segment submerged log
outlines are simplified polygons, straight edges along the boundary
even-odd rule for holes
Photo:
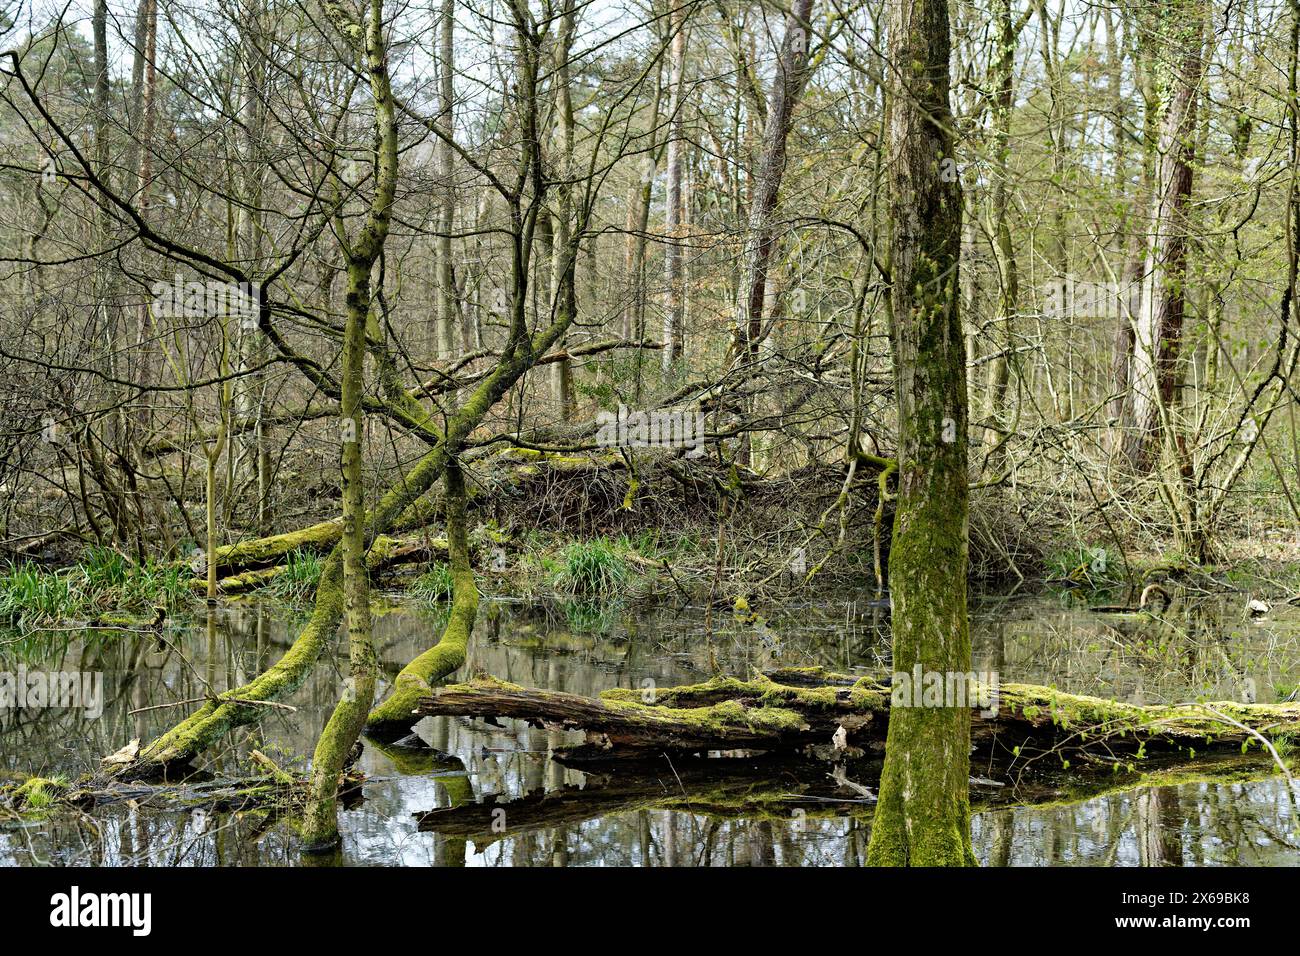
[[[40,812],[57,807],[75,807],[85,810],[103,806],[129,802],[138,807],[175,812],[203,809],[214,812],[237,812],[256,808],[278,810],[299,809],[306,799],[308,780],[283,770],[255,750],[250,759],[265,775],[236,778],[206,778],[202,775],[194,775],[178,781],[149,783],[96,776],[71,784],[36,776],[13,788],[0,788],[0,805],[21,813]],[[350,768],[344,775],[342,789],[354,793],[365,780],[364,774]]]
[[[662,757],[622,766],[617,774],[590,774],[582,787],[570,786],[527,794],[509,800],[491,799],[415,813],[418,829],[454,838],[471,838],[480,849],[498,840],[541,829],[575,825],[606,814],[654,810],[704,814],[712,817],[803,821],[820,817],[853,817],[867,823],[875,813],[874,789],[879,781],[880,761],[857,761],[846,765],[847,788],[820,764],[780,757],[719,762],[692,758],[674,761]],[[1227,754],[1185,762],[1171,755],[1116,772],[1093,763],[1068,774],[1052,772],[997,781],[983,778],[971,781],[971,807],[977,813],[1020,806],[1045,807],[1063,806],[1148,788],[1208,782],[1222,784],[1268,779],[1277,768],[1257,751],[1247,755]]]
[[[884,677],[839,675],[812,668],[776,671],[746,680],[721,676],[704,683],[653,691],[613,689],[597,698],[526,688],[487,677],[442,688],[419,700],[414,710],[420,716],[514,717],[544,728],[584,731],[586,744],[561,752],[569,762],[643,757],[647,752],[694,753],[717,751],[798,751],[814,746],[882,751],[894,691]],[[1264,736],[1300,733],[1300,703],[1252,704],[1225,702],[1143,706],[1062,692],[1046,686],[1002,683],[990,699],[973,703],[972,742],[977,746],[1008,752],[1096,753],[1115,760],[1151,749],[1202,751],[1263,745]]]

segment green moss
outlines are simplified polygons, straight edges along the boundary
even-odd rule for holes
[[[410,662],[396,677],[393,694],[368,715],[366,725],[373,732],[391,733],[411,726],[417,720],[413,712],[421,697],[429,695],[433,682],[443,679],[464,663],[479,605],[479,594],[469,558],[465,486],[459,467],[450,467],[447,472],[447,511],[450,566],[444,569],[446,580],[438,582],[449,588],[453,598],[452,607],[439,642]]]
[[[12,791],[12,800],[15,807],[20,810],[39,812],[50,808],[68,789],[67,781],[61,777],[48,778],[35,776],[26,780]]]

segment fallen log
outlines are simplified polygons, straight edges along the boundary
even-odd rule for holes
[[[813,668],[776,671],[746,680],[722,676],[700,684],[650,691],[612,689],[595,698],[523,687],[487,677],[444,687],[419,700],[413,711],[419,715],[522,719],[536,726],[585,732],[585,744],[560,752],[567,762],[638,758],[650,753],[700,753],[720,751],[801,751],[813,746],[883,751],[893,693],[887,677],[842,675]],[[1154,749],[1198,752],[1263,745],[1265,734],[1274,736],[1300,733],[1300,703],[1256,704],[1225,702],[1143,706],[1058,691],[1048,686],[1002,683],[986,707],[976,703],[972,723],[972,744],[1009,752],[1089,753],[1119,760]]]
[[[339,542],[342,525],[341,518],[333,518],[296,530],[243,541],[217,548],[212,556],[221,577],[236,578],[247,572],[267,570],[280,565],[295,551],[324,553]],[[488,484],[496,490],[516,487],[534,479],[543,472],[559,474],[590,473],[621,465],[621,459],[609,453],[596,456],[547,454],[521,449],[495,449],[482,459],[493,459],[488,466]],[[431,497],[430,501],[416,501],[392,525],[394,531],[407,531],[422,527],[442,516],[444,507],[440,498]],[[441,557],[445,558],[446,553],[444,540]]]
[[[528,689],[484,676],[467,683],[440,688],[418,701],[413,711],[421,716],[508,717],[522,719],[537,726],[585,731],[593,757],[638,756],[645,751],[694,752],[704,750],[786,749],[830,740],[837,727],[846,722],[856,731],[876,721],[886,713],[887,688],[870,684],[813,688],[779,685],[764,677],[748,681],[720,677],[701,686],[675,688],[656,696],[656,703],[645,703],[639,690],[629,696],[607,691],[599,700],[566,693]],[[580,755],[571,748],[567,753],[571,759]]]
[[[308,782],[277,767],[255,750],[253,761],[265,774],[240,778],[217,778],[207,779],[197,776],[174,782],[148,783],[93,777],[71,784],[35,776],[14,788],[0,788],[0,805],[19,813],[39,812],[59,806],[88,810],[98,807],[129,802],[138,807],[174,812],[188,812],[199,809],[215,812],[237,812],[254,809],[297,810],[306,800]],[[364,774],[350,768],[344,776],[343,789],[354,793],[365,780]]]
[[[380,536],[375,539],[367,555],[366,566],[372,572],[385,570],[405,564],[448,559],[447,542],[445,538],[410,540],[399,540],[386,536]],[[218,582],[218,591],[223,594],[235,594],[244,593],[269,586],[289,571],[289,563],[281,563],[267,567],[259,568],[220,578]],[[206,579],[196,578],[190,582],[191,591],[202,592],[206,591]]]
[[[341,519],[331,519],[297,530],[244,541],[216,548],[213,557],[220,576],[229,578],[254,570],[263,570],[280,565],[294,552],[326,553],[340,540],[342,526]],[[406,531],[423,526],[436,518],[440,511],[438,504],[418,502],[406,510],[392,525],[394,531]],[[391,537],[382,539],[391,542]]]

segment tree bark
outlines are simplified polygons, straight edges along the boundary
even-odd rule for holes
[[[561,154],[558,166],[560,181],[556,188],[558,212],[555,218],[551,292],[557,308],[573,313],[576,307],[576,256],[578,245],[573,234],[572,188],[570,182],[574,173],[574,115],[568,63],[571,53],[576,20],[574,0],[565,0],[556,41],[555,78]],[[575,409],[571,360],[566,356],[555,363],[551,371],[552,390],[560,421],[567,422],[573,417]]]
[[[449,463],[446,473],[447,537],[453,584],[452,608],[440,639],[436,645],[414,659],[396,676],[392,695],[371,712],[367,720],[367,728],[371,733],[404,734],[421,718],[414,713],[419,700],[431,692],[431,684],[447,676],[464,663],[478,608],[478,593],[470,563],[466,513],[466,491],[464,478],[459,463]]]
[[[683,135],[683,86],[686,45],[685,7],[679,5],[672,9],[669,20],[672,33],[669,74],[669,130],[667,148],[665,233],[667,241],[665,253],[665,276],[662,361],[665,374],[681,357],[684,314],[683,255],[680,243],[683,217],[683,170],[685,145]],[[676,4],[680,0],[668,0]]]
[[[1000,283],[1000,331],[994,342],[994,357],[988,368],[985,416],[991,427],[992,450],[989,455],[989,465],[996,474],[1004,468],[1007,431],[1001,426],[1015,345],[1013,320],[1019,307],[1019,277],[1009,219],[1010,139],[1010,123],[1014,100],[1014,66],[1019,30],[1010,0],[996,0],[998,34],[995,67],[994,141],[996,170],[992,201],[993,231]]]
[[[370,0],[362,40],[342,8],[327,0],[327,11],[346,36],[350,36],[365,67],[375,111],[376,185],[366,222],[350,247],[340,396],[343,598],[347,625],[350,675],[343,693],[319,739],[314,753],[309,802],[304,814],[303,835],[308,849],[331,847],[338,842],[336,798],[342,772],[374,700],[378,665],[372,634],[366,554],[368,541],[362,460],[365,424],[362,406],[367,333],[372,302],[371,273],[387,239],[395,194],[398,165],[398,140],[394,101],[388,74],[384,30],[383,0]]]
[[[1162,8],[1165,55],[1169,63],[1169,103],[1164,117],[1159,149],[1159,169],[1141,307],[1136,329],[1131,377],[1134,427],[1123,447],[1130,465],[1139,471],[1149,471],[1156,457],[1156,439],[1163,434],[1172,440],[1173,414],[1184,313],[1188,232],[1187,210],[1193,183],[1192,159],[1195,147],[1197,96],[1203,65],[1202,59],[1204,20],[1201,0],[1185,0]]]
[[[454,152],[451,142],[454,135],[453,106],[455,0],[443,0],[440,13],[439,34],[439,103],[438,126],[441,134],[437,144],[438,171],[441,208],[439,216],[438,255],[438,296],[437,329],[439,357],[449,360],[455,357],[455,336],[456,290],[453,272],[452,249],[452,235],[455,215]]]
[[[668,752],[684,754],[737,750],[800,752],[818,744],[839,752],[832,738],[843,728],[842,744],[866,751],[878,751],[884,741],[887,779],[895,716],[920,709],[893,702],[899,694],[889,675],[855,677],[811,667],[777,669],[748,679],[717,677],[699,684],[654,689],[614,688],[594,697],[524,687],[488,676],[428,691],[414,702],[416,715],[519,719],[540,727],[585,732],[585,743],[556,751],[568,763],[638,760]],[[1063,756],[1089,754],[1127,767],[1138,752],[1231,752],[1259,744],[1258,732],[1279,736],[1300,731],[1300,703],[1246,704],[1228,701],[1169,705],[1137,705],[1064,692],[1040,685],[1010,683],[968,692],[967,720],[967,741],[981,752],[1009,754],[1018,746],[1025,761],[1049,752]]]
[[[889,7],[890,95],[888,137],[891,196],[890,292],[891,330],[899,435],[897,507],[888,572],[892,596],[893,670],[951,674],[969,671],[971,655],[967,623],[966,586],[968,552],[967,393],[963,335],[959,314],[959,269],[962,199],[955,166],[949,98],[949,19],[945,0],[892,0]],[[905,707],[891,711],[878,811],[867,856],[872,865],[971,865],[974,861],[970,840],[968,793],[970,711],[951,707]]]
[[[735,322],[739,357],[752,360],[758,350],[769,269],[775,243],[773,221],[787,158],[787,140],[793,113],[806,83],[808,71],[812,0],[795,0],[786,19],[785,31],[777,63],[777,73],[769,96],[760,159],[748,216],[741,262],[741,280]]]

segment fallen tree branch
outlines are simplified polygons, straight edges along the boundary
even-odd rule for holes
[[[582,730],[586,744],[562,752],[568,761],[643,757],[648,752],[693,753],[742,750],[797,751],[813,745],[830,746],[838,731],[844,744],[865,749],[883,750],[892,692],[887,679],[833,674],[813,668],[778,671],[745,680],[729,677],[652,692],[615,688],[596,698],[526,688],[487,677],[439,689],[419,701],[414,713],[423,716],[509,717],[550,729]],[[1102,754],[1144,752],[1147,747],[1201,751],[1249,746],[1258,733],[1289,734],[1300,732],[1300,703],[1246,704],[1228,702],[1143,706],[1062,692],[1038,685],[1003,684],[990,704],[973,716],[972,743],[1006,751],[1031,745],[1040,750]]]
[[[376,538],[367,557],[366,565],[371,572],[380,571],[407,564],[446,559],[448,552],[446,539],[431,539],[399,540],[384,536]],[[287,573],[290,567],[286,562],[268,567],[249,570],[219,579],[218,590],[224,594],[244,593],[268,586]],[[201,593],[206,590],[206,580],[197,578],[190,582],[190,589]]]

